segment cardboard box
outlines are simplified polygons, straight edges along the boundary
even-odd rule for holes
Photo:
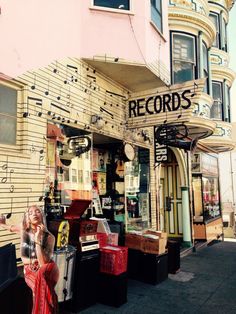
[[[143,236],[141,251],[145,253],[154,254],[159,254],[157,255],[163,254],[166,252],[166,248],[167,240],[164,238],[155,239],[144,237]]]

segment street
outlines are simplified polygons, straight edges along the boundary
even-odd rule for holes
[[[223,241],[199,249],[194,253],[189,254],[181,259],[181,271],[175,275],[169,274],[169,278],[165,281],[155,286],[146,284],[133,280],[129,280],[128,285],[128,302],[119,308],[115,308],[107,306],[101,304],[97,304],[79,313],[87,314],[102,313],[185,313],[205,313],[224,314],[236,313],[236,274],[235,270],[236,252],[236,242],[229,242]]]

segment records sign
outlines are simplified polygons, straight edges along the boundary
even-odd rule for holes
[[[159,144],[156,137],[154,139],[154,149],[155,159],[155,163],[167,162],[167,152],[168,154],[167,148],[168,148],[166,144]],[[154,134],[156,134],[158,127],[159,126],[155,126],[154,129]]]

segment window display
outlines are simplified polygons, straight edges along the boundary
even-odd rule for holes
[[[218,168],[218,162],[217,157],[207,154],[195,154],[196,155],[192,160],[192,172],[196,170],[195,166],[198,165],[198,172],[200,169],[201,173],[195,173],[192,178],[193,190],[194,216],[194,222],[207,221],[213,218],[221,216],[220,207],[219,195]],[[198,157],[198,164],[196,161]]]
[[[127,219],[127,230],[141,230],[149,227],[149,151],[141,148],[137,148],[135,158],[131,161],[125,163],[125,195],[126,201]]]

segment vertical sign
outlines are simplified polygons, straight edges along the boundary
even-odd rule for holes
[[[158,138],[157,140],[156,135],[158,127],[156,126],[154,126],[154,136],[155,134],[154,141],[154,145],[155,163],[166,162],[167,162],[167,145],[165,144],[159,144],[158,142]],[[161,134],[163,136],[165,136],[166,129],[163,129],[163,130]]]

